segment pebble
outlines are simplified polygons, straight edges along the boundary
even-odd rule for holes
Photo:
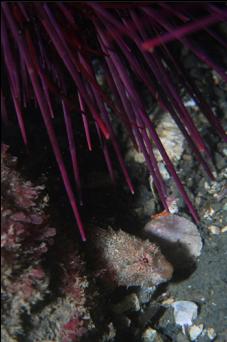
[[[171,243],[174,247],[176,253],[178,250],[179,258],[182,248],[187,249],[188,253],[193,257],[197,257],[201,254],[202,244],[202,240],[199,232],[195,224],[189,220],[185,218],[178,215],[172,215],[164,216],[150,221],[144,226],[144,231],[147,236],[162,239]],[[177,243],[178,248],[175,247]]]
[[[155,203],[154,199],[152,199],[148,200],[145,204],[143,210],[144,208],[144,213],[145,215],[149,215],[150,216],[153,212],[154,214],[155,208]]]
[[[143,153],[137,151],[135,148],[131,147],[126,155],[126,159],[127,161],[134,160],[136,162],[141,163],[139,164],[144,164],[145,162],[145,158],[143,154]]]
[[[210,188],[210,184],[209,183],[205,181],[204,184],[204,188],[207,190],[211,189]]]
[[[176,337],[176,342],[189,342],[189,340],[181,331]]]
[[[170,297],[171,298],[168,298],[163,301],[162,302],[163,305],[170,305],[174,303],[174,298]]]
[[[127,311],[131,312],[135,312],[140,310],[140,305],[139,300],[136,294],[135,293],[131,293],[131,294],[125,297],[122,301],[118,303],[113,306],[113,311],[118,314],[119,314],[123,313]]]
[[[116,337],[116,330],[112,322],[111,321],[108,325],[108,331],[109,329],[108,334],[106,337],[106,340],[114,340]]]
[[[144,332],[141,339],[142,342],[162,342],[163,340],[159,334],[158,334],[156,330],[150,327],[148,327]]]
[[[200,205],[202,200],[200,196],[198,195],[195,200],[196,207],[197,206],[199,206]]]
[[[196,326],[198,325],[192,325],[189,330],[189,334],[190,338],[191,341],[195,341],[202,333],[203,329],[203,324],[199,324],[201,325]]]
[[[224,168],[225,166],[225,161],[223,157],[219,153],[215,153],[215,157],[216,165],[217,169],[220,170]]]
[[[215,212],[215,210],[211,207],[210,206],[204,210],[203,217],[205,219],[211,219]]]
[[[225,226],[221,229],[221,233],[223,233],[227,232],[227,226]]]
[[[148,342],[148,341],[150,342],[155,341],[155,340],[157,336],[157,331],[149,327],[149,328],[146,329],[142,336],[142,341],[144,342]]]
[[[187,326],[191,326],[194,319],[196,319],[198,312],[198,307],[194,302],[188,301],[177,301],[173,303],[172,306],[174,309],[174,316],[176,324],[180,325],[181,326],[184,333],[185,333],[185,327]]]
[[[166,180],[170,179],[170,175],[167,170],[165,164],[164,166],[163,162],[159,162],[158,164],[159,170],[164,180]]]
[[[207,331],[208,338],[212,341],[216,338],[217,335],[214,329],[212,328],[208,328]]]
[[[184,105],[187,107],[197,107],[196,102],[195,103],[194,99],[190,98],[192,99],[187,100],[189,101],[184,102]]]
[[[181,157],[184,150],[184,137],[181,132],[179,128],[169,113],[165,112],[163,114],[159,123],[157,126],[157,132],[166,151],[168,155],[173,162],[179,161]],[[156,159],[159,161],[163,160],[162,159],[158,150],[155,147],[154,151]]]
[[[218,85],[220,82],[220,76],[218,75],[216,71],[212,70],[212,74],[215,85]]]
[[[216,235],[220,234],[221,230],[219,227],[212,225],[211,224],[208,228],[209,232],[212,234]]]
[[[152,296],[156,289],[156,287],[154,286],[152,287],[144,288],[140,288],[137,294],[139,300],[141,304],[148,304],[146,303],[150,302]]]
[[[168,196],[166,199],[166,201],[169,211],[171,214],[175,214],[178,213],[179,209],[178,208],[178,199],[174,196]]]

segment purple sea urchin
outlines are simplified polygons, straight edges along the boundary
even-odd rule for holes
[[[53,102],[57,102],[62,107],[77,190],[80,196],[81,188],[77,151],[72,124],[72,110],[82,117],[89,150],[92,148],[89,130],[88,116],[92,118],[101,141],[104,157],[112,180],[115,179],[107,141],[110,140],[129,188],[133,194],[134,190],[111,123],[111,117],[117,116],[127,129],[134,144],[144,155],[149,171],[152,176],[164,208],[168,210],[166,187],[159,170],[153,150],[153,143],[157,147],[166,165],[189,209],[195,221],[200,219],[181,182],[156,132],[154,124],[146,112],[144,104],[135,80],[141,81],[163,108],[170,113],[182,132],[196,157],[210,177],[213,177],[209,166],[210,152],[179,94],[182,86],[186,89],[220,137],[226,141],[226,135],[217,117],[213,112],[190,76],[173,52],[170,42],[176,39],[195,54],[200,59],[213,69],[226,81],[227,77],[226,70],[209,52],[205,43],[201,43],[193,33],[202,31],[215,47],[216,53],[225,51],[227,41],[217,25],[227,19],[226,4],[208,2],[192,4],[183,2],[171,4],[158,2],[72,2],[64,4],[59,2],[50,3],[46,2],[2,2],[2,21],[1,28],[2,50],[7,77],[4,81],[2,93],[2,117],[5,124],[10,117],[7,108],[4,94],[10,93],[17,117],[23,141],[27,146],[26,122],[30,119],[26,108],[30,100],[34,98],[39,107],[79,229],[82,239],[86,239],[75,196],[64,163],[58,138],[54,128],[55,116]],[[104,77],[108,86],[108,93],[97,81],[92,62],[94,58],[98,58],[105,72]],[[73,81],[75,88],[70,94],[68,84],[69,74]],[[115,97],[113,101],[109,93]]]

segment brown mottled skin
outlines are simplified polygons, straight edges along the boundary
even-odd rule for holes
[[[124,286],[128,287],[133,286],[138,286],[151,287],[167,281],[172,277],[173,269],[172,265],[167,261],[155,244],[131,235],[121,230],[116,231],[111,228],[105,229],[96,228],[93,232],[91,239],[93,245],[95,245],[95,252],[96,257],[95,263],[96,269],[102,271],[97,273],[100,278],[110,286]]]

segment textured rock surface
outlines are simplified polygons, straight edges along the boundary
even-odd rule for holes
[[[23,322],[23,317],[30,314],[31,308],[42,300],[48,292],[49,280],[49,275],[45,271],[42,264],[43,257],[54,241],[55,229],[48,226],[48,218],[43,209],[46,205],[44,190],[44,186],[33,186],[31,182],[25,181],[15,169],[17,160],[8,153],[8,146],[2,144],[1,151],[1,258],[2,273],[1,284],[2,306],[2,337],[3,341],[10,341],[18,335],[23,335],[24,331]]]
[[[177,243],[185,246],[193,257],[197,257],[200,255],[202,247],[202,242],[201,237],[197,228],[195,224],[187,219],[176,215],[167,215],[169,216],[164,216],[153,220],[146,224],[145,229],[144,227],[145,232],[157,237],[159,237],[169,241],[170,242]]]
[[[166,151],[170,158],[174,163],[178,161],[181,157],[184,150],[184,138],[179,128],[176,124],[174,120],[172,118],[169,113],[163,113],[159,123],[157,126],[157,132],[159,136]],[[158,161],[162,160],[160,153],[156,150],[155,149],[155,154]]]
[[[2,272],[1,285],[2,307],[2,322],[1,337],[3,342],[20,341],[30,342],[47,340],[66,342],[76,341],[94,327],[86,301],[89,300],[89,304],[93,305],[91,296],[87,296],[88,281],[85,272],[85,265],[78,253],[76,246],[71,240],[62,239],[60,245],[55,243],[54,247],[55,253],[53,260],[47,260],[47,253],[55,241],[56,229],[49,226],[50,217],[47,213],[49,208],[44,186],[34,186],[30,181],[26,181],[16,169],[16,158],[10,156],[7,145],[2,145],[1,158],[2,163],[1,176],[1,183],[2,187],[1,198],[1,258]]]
[[[195,320],[197,317],[198,311],[198,307],[194,302],[186,301],[177,301],[173,303],[172,306],[174,310],[174,316],[176,324],[180,325],[182,328],[184,332],[185,330],[185,328],[192,325],[194,319]]]
[[[156,218],[147,223],[144,228],[145,235],[149,237],[153,241],[157,242],[161,246],[162,250],[166,253],[167,258],[174,264],[175,268],[180,269],[184,269],[189,268],[194,262],[196,258],[200,255],[202,247],[202,240],[199,232],[195,224],[183,217],[177,215],[173,215],[169,215]]]

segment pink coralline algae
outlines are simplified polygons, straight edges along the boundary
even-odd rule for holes
[[[45,204],[43,191],[45,187],[39,186],[34,186],[31,182],[25,181],[21,175],[15,170],[16,164],[16,158],[12,157],[8,152],[8,146],[2,144],[1,153],[1,185],[2,189],[1,196],[1,254],[2,276],[1,287],[2,285],[3,311],[2,319],[3,323],[3,339],[7,341],[16,336],[23,333],[23,329],[21,323],[21,314],[26,311],[29,312],[31,306],[43,298],[47,291],[49,279],[42,266],[42,258],[54,241],[55,229],[48,226],[48,217],[45,213],[44,208]]]
[[[157,246],[147,240],[143,240],[127,233],[121,230],[115,231],[111,228],[106,229],[96,229],[92,235],[92,242],[96,247],[96,262],[100,270],[97,274],[104,282],[111,286],[123,286],[127,287],[134,286],[149,287],[158,285],[171,279],[173,271],[173,267],[164,257]]]
[[[88,279],[86,273],[85,263],[78,253],[78,246],[71,240],[65,237],[61,240],[60,245],[57,244],[53,253],[55,253],[54,259],[57,259],[57,270],[53,276],[55,280],[54,287],[57,288],[57,294],[52,297],[52,301],[43,307],[39,313],[33,313],[30,319],[31,327],[29,334],[29,341],[45,341],[47,340],[63,342],[77,342],[89,334],[91,330],[95,330],[95,326],[91,317],[91,313],[94,308],[95,295],[88,289],[89,285]],[[56,280],[55,274],[60,279]],[[54,293],[52,288],[52,295]]]
[[[76,342],[80,340],[78,339],[83,333],[85,329],[82,327],[81,326],[81,321],[77,318],[73,318],[63,326],[62,335],[62,342],[69,342],[73,341]],[[78,336],[78,331],[80,332]]]
[[[81,336],[85,335],[88,331],[94,327],[90,314],[89,307],[90,305],[90,309],[94,304],[92,295],[89,296],[86,292],[89,284],[87,277],[85,273],[85,264],[73,245],[69,243],[67,245],[68,253],[62,253],[63,257],[61,265],[62,275],[62,284],[60,288],[61,292],[71,304],[72,313],[66,323],[62,326],[60,334],[63,342],[79,341]]]
[[[1,199],[1,218],[2,222],[1,239],[1,245],[4,259],[4,254],[10,254],[13,258],[30,256],[33,260],[38,259],[42,254],[47,252],[48,246],[53,244],[53,238],[55,234],[55,229],[48,226],[48,217],[43,209],[46,204],[43,193],[44,187],[42,186],[35,186],[29,181],[25,181],[15,169],[16,162],[16,158],[10,156],[7,151],[8,147],[4,144],[2,147],[1,160],[2,165],[1,174],[1,184],[2,188]]]
[[[70,240],[64,237],[59,245],[55,241],[56,230],[49,225],[51,218],[48,212],[48,201],[44,186],[34,186],[30,181],[26,181],[16,169],[17,160],[8,153],[9,146],[2,145],[1,153],[2,171],[1,183],[2,187],[1,200],[2,229],[1,233],[2,267],[2,334],[2,340],[7,341],[17,340],[18,336],[25,341],[44,341],[48,340],[66,342],[79,341],[81,337],[94,327],[90,314],[89,308],[93,305],[93,295],[87,296],[88,281],[85,271],[85,264],[79,254],[77,246]],[[60,279],[55,282],[54,286],[59,290],[54,296],[53,285],[50,280],[56,276],[51,263],[58,269]],[[51,253],[55,253],[55,260],[50,260],[47,253],[54,243]],[[41,308],[38,313],[33,309],[39,304]],[[49,295],[53,296],[51,303],[46,300]],[[25,325],[23,319],[24,315],[29,323]],[[86,305],[88,300],[90,306]]]

